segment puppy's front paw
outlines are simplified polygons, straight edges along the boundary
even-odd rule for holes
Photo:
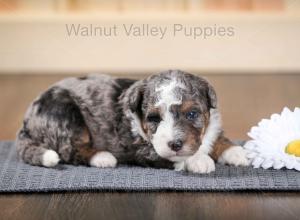
[[[177,171],[181,171],[185,170],[185,162],[183,161],[179,162],[174,163],[174,170]]]
[[[215,171],[215,164],[213,160],[209,155],[205,154],[198,154],[200,155],[196,155],[192,156],[185,161],[186,169],[191,172],[196,173],[209,173]]]
[[[60,159],[58,154],[53,150],[46,150],[42,156],[42,165],[46,167],[52,167],[56,166],[59,162]]]
[[[116,167],[117,163],[117,160],[110,152],[102,151],[101,152],[97,152],[90,160],[90,166],[98,167],[99,168],[106,168],[110,167],[111,168]]]
[[[250,162],[246,155],[247,154],[245,149],[243,147],[239,146],[234,146],[224,151],[218,160],[219,163],[224,164],[232,165],[237,166],[249,166],[250,164]]]

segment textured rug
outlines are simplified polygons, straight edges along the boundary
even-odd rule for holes
[[[27,165],[17,160],[15,147],[13,142],[0,142],[0,192],[39,192],[62,191],[89,191],[93,190],[104,191],[223,191],[246,190],[300,190],[300,172],[289,170],[272,170],[254,169],[250,167],[234,167],[217,165],[216,172],[204,175],[181,172],[176,172],[172,170],[122,166],[115,169],[102,169],[82,166],[60,165],[57,168],[53,169]]]

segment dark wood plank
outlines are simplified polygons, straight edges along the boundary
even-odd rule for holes
[[[300,193],[261,193],[257,192],[249,193],[197,193],[192,193],[66,193],[44,194],[27,194],[3,195],[0,197],[1,219],[87,219],[141,219],[145,220],[150,219],[178,220],[185,219],[253,219],[257,220],[262,219],[286,219],[291,220],[296,219],[300,219]]]

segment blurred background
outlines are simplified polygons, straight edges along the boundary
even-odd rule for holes
[[[68,76],[76,76],[94,72],[105,73],[120,77],[140,78],[167,69],[180,69],[204,76],[213,84],[217,91],[226,133],[234,139],[247,139],[247,131],[260,120],[275,112],[280,112],[285,105],[291,108],[300,105],[300,0],[0,0],[0,139],[14,139],[16,131],[20,125],[25,111],[31,100],[54,82]],[[136,28],[136,34],[127,35],[123,26]],[[166,28],[166,34],[162,37],[153,30]],[[71,25],[78,29],[78,34],[69,34]],[[174,25],[179,25],[183,28],[174,36]],[[117,31],[114,35],[114,26]]]

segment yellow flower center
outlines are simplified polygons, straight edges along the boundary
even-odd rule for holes
[[[294,155],[298,157],[300,157],[300,141],[299,139],[297,140],[292,141],[286,146],[285,151],[287,154]]]

